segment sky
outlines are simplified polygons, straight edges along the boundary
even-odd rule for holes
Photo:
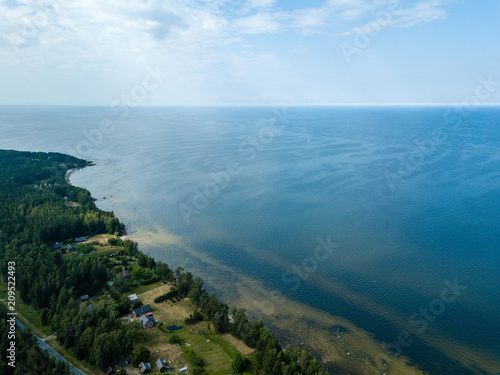
[[[356,104],[433,104],[475,102],[481,104],[500,103],[500,11],[500,1],[494,0],[210,0],[0,0],[0,105],[89,105],[112,106],[125,103],[129,106],[168,105],[333,105]]]

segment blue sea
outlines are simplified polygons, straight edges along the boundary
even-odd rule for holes
[[[378,363],[373,352],[390,362],[399,358],[427,374],[500,374],[500,107],[462,108],[458,107],[229,107],[225,108],[157,107],[131,108],[120,113],[105,107],[6,107],[0,107],[0,149],[64,152],[93,161],[97,165],[71,174],[71,183],[89,189],[101,208],[111,210],[127,224],[131,238],[140,241],[142,250],[174,267],[181,266],[206,280],[208,286],[230,305],[243,305],[252,316],[264,319],[284,343],[301,344],[329,364],[332,373],[341,372],[336,364],[341,362],[344,373],[394,373],[377,364],[377,370],[362,372],[359,363]]]

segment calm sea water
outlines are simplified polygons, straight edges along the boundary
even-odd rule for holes
[[[428,330],[415,334],[413,344],[403,348],[403,353],[430,374],[469,374],[475,371],[435,343],[444,340],[485,355],[480,361],[490,369],[474,373],[498,373],[491,369],[500,361],[500,214],[500,107],[486,107],[470,112],[458,112],[446,107],[342,107],[273,109],[269,108],[135,108],[125,117],[106,108],[38,107],[0,107],[0,148],[62,152],[96,161],[98,166],[74,173],[72,183],[89,189],[103,209],[112,210],[133,229],[152,233],[169,232],[198,254],[197,260],[173,241],[166,245],[153,241],[144,250],[173,265],[192,267],[203,276],[218,274],[209,264],[219,264],[228,272],[220,275],[230,282],[231,272],[246,275],[289,298],[333,315],[344,317],[382,342],[394,342],[402,331],[416,332],[425,324]],[[456,296],[443,291],[447,282],[460,285]],[[210,285],[223,294],[230,291],[222,285]],[[316,249],[322,241],[336,245],[324,248]]]

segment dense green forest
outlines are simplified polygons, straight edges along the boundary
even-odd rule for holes
[[[79,168],[89,165],[85,161],[65,155],[53,153],[33,153],[0,150],[0,270],[3,280],[7,280],[7,262],[16,262],[16,283],[20,298],[35,309],[42,311],[42,323],[51,327],[64,347],[73,347],[77,356],[96,366],[103,368],[114,359],[131,351],[138,327],[134,325],[123,326],[116,318],[129,311],[128,301],[118,293],[113,294],[113,301],[104,308],[88,311],[80,309],[79,296],[86,294],[95,295],[102,291],[107,281],[114,277],[113,272],[104,265],[90,259],[64,260],[60,251],[54,250],[54,242],[100,233],[120,233],[124,227],[112,213],[101,211],[95,205],[88,191],[65,183],[65,174],[69,168]],[[18,334],[18,352],[24,353],[27,342],[34,354],[40,349],[29,340],[30,334]],[[47,366],[32,366],[27,373],[53,374],[48,355],[42,353],[48,360],[43,362]],[[16,373],[24,373],[31,362],[25,362],[19,355],[16,362],[25,365],[15,368]],[[3,354],[0,360],[0,366],[7,373],[14,373],[14,368],[6,366],[6,359]],[[4,323],[0,327],[2,349],[7,344]],[[68,200],[79,204],[70,208],[64,203]]]
[[[120,235],[125,226],[111,213],[98,209],[88,191],[68,184],[64,178],[68,170],[88,166],[86,161],[58,153],[37,153],[0,150],[0,272],[3,282],[7,280],[9,262],[15,262],[17,287],[21,300],[41,313],[41,323],[55,333],[60,344],[79,359],[88,362],[90,366],[104,370],[114,361],[131,355],[136,342],[141,340],[142,331],[137,323],[123,324],[119,317],[129,313],[131,305],[124,295],[127,285],[116,263],[94,257],[66,257],[53,245],[57,242],[70,243],[76,238],[104,233]],[[257,351],[251,360],[256,374],[325,374],[323,368],[309,353],[289,347],[283,349],[278,341],[263,325],[261,321],[252,322],[247,319],[244,311],[233,307],[234,322],[229,324],[229,307],[204,290],[202,280],[179,268],[174,272],[165,264],[139,252],[137,243],[112,239],[113,244],[123,246],[124,254],[137,260],[140,268],[134,272],[134,279],[143,285],[161,280],[176,283],[173,291],[156,302],[175,297],[188,297],[199,308],[204,319],[212,321],[218,332],[229,332]],[[8,366],[4,354],[0,358],[0,367],[5,374],[66,374],[68,370],[39,349],[29,330],[18,331],[16,337],[18,352],[18,364],[21,359],[23,364],[14,369]],[[0,310],[0,348],[5,354],[8,343],[7,334],[6,312],[3,306]],[[86,294],[103,301],[91,309],[83,308],[79,297]],[[245,361],[238,357],[233,366],[235,373],[245,369]],[[109,288],[108,281],[113,281],[113,287]]]
[[[17,334],[16,343],[16,363],[17,369],[16,373],[21,374],[39,374],[66,375],[70,372],[63,362],[57,362],[45,352],[40,349],[34,337],[29,329],[25,330]],[[4,305],[0,304],[0,333],[2,333],[0,344],[0,348],[3,358],[9,348],[8,344],[10,341],[7,337],[8,328],[7,317],[7,309]],[[0,362],[0,374],[7,374],[12,373],[13,368],[8,366],[4,358]]]

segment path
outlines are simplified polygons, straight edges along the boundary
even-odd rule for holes
[[[162,288],[166,286],[168,286],[168,284],[163,284],[165,285],[162,285],[158,287],[152,289],[138,295],[136,296],[141,296],[148,293],[158,289]]]
[[[77,375],[86,375],[86,373],[74,367],[72,364],[59,354],[51,347],[44,342],[54,336],[50,336],[42,339],[33,333],[38,342],[39,346],[42,350],[46,350],[50,355],[54,355],[57,361],[62,361],[69,365],[70,373]],[[16,317],[16,323],[21,331],[25,329],[25,325],[20,321]]]

